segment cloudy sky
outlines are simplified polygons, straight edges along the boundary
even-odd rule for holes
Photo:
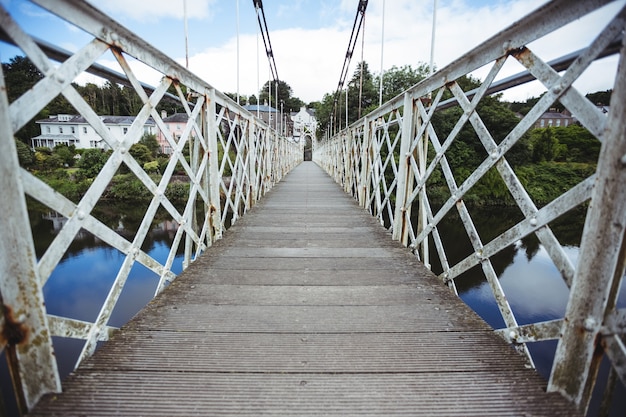
[[[294,95],[307,102],[321,99],[325,93],[333,93],[338,83],[359,0],[265,0],[263,4],[279,77],[292,87]],[[239,38],[239,92],[243,95],[255,94],[270,76],[262,41],[258,41],[258,25],[252,0],[186,0],[189,40],[189,69],[218,89],[227,92],[237,92],[237,38]],[[434,0],[369,0],[365,20],[363,56],[373,72],[378,73],[381,67],[381,42],[384,30],[383,68],[429,62]],[[441,68],[531,11],[544,4],[548,0],[438,0],[434,58],[436,67]],[[97,7],[153,45],[184,65],[185,51],[183,0],[160,0],[140,1],[118,0],[89,0]],[[29,33],[74,52],[89,41],[89,37],[24,0],[0,0],[10,13]],[[532,46],[542,59],[549,60],[585,46],[626,1],[621,0],[576,23],[577,27],[567,28]],[[585,93],[611,88],[617,58],[607,58],[596,64],[576,85]],[[536,87],[529,86],[512,92],[507,98],[523,100],[541,92]],[[5,62],[20,51],[0,45],[0,59]],[[362,54],[360,39],[349,70],[351,76]],[[502,77],[520,71],[520,65],[512,64],[503,70]],[[154,85],[159,78],[146,73],[143,80]],[[110,55],[104,55],[101,63],[114,65]]]

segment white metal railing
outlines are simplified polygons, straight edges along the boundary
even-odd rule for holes
[[[493,293],[506,327],[495,331],[532,359],[525,343],[546,340],[559,340],[548,390],[560,392],[583,410],[587,410],[603,351],[611,361],[612,369],[609,378],[615,381],[617,376],[626,386],[626,348],[624,342],[626,311],[615,308],[626,260],[624,236],[626,224],[626,47],[624,43],[626,11],[622,2],[618,2],[618,11],[594,39],[576,54],[547,64],[527,46],[611,2],[556,0],[545,5],[460,58],[317,146],[313,159],[392,232],[393,238],[410,247],[418,258],[428,266],[435,255],[443,268],[439,278],[456,292],[455,282],[473,267],[480,266]],[[602,144],[596,173],[541,208],[537,206],[507,160],[508,152],[558,99]],[[535,234],[570,287],[570,296],[564,319],[523,325],[518,324],[492,264],[491,257],[524,237]],[[485,176],[495,171],[521,211],[523,219],[495,238],[485,241],[476,228],[464,196]],[[477,106],[488,95],[536,79],[545,87],[545,92],[534,106],[505,137],[496,140],[483,121]],[[572,85],[593,61],[610,53],[617,54],[619,61],[608,119]],[[551,222],[570,210],[589,204],[578,264],[574,266],[549,226]],[[472,128],[482,145],[485,157],[469,176],[463,175],[460,182],[448,159],[448,152],[462,128]],[[451,212],[458,212],[474,252],[451,266],[438,231],[439,224]],[[429,184],[436,174],[445,180],[448,196],[440,207],[430,204]],[[479,88],[464,92],[458,80],[484,66],[491,68]],[[439,132],[432,120],[449,106],[461,107],[456,119],[447,120],[450,132]],[[527,69],[524,73],[494,82],[507,59],[517,61]],[[429,241],[437,253],[429,253]],[[584,26],[577,30],[588,32],[590,28]]]
[[[280,137],[264,123],[205,82],[84,1],[36,0],[37,4],[91,35],[93,39],[72,55],[30,37],[0,4],[0,23],[4,39],[20,48],[44,76],[33,88],[9,104],[3,76],[0,76],[0,181],[3,237],[0,241],[0,292],[3,305],[2,324],[2,347],[6,352],[20,407],[23,412],[31,408],[43,394],[60,391],[61,387],[51,340],[52,335],[86,340],[78,362],[93,353],[98,341],[106,341],[113,329],[107,324],[133,265],[138,262],[159,275],[157,293],[176,277],[171,268],[178,249],[184,247],[184,268],[223,234],[224,228],[239,218],[278,181],[302,160],[302,147]],[[76,203],[58,193],[29,172],[19,167],[13,135],[34,117],[57,95],[62,95],[103,139],[113,152],[83,197]],[[85,229],[126,256],[95,321],[91,323],[64,317],[47,315],[42,289],[80,229]],[[123,163],[153,195],[135,237],[129,241],[92,216],[92,211],[100,202],[101,196]],[[124,84],[138,95],[143,104],[128,132],[121,138],[109,131],[95,112],[78,93],[71,83],[86,70]],[[159,182],[155,182],[129,153],[130,147],[142,137],[144,124],[150,117],[164,134],[173,152]],[[36,259],[25,200],[27,194],[68,219],[40,260]],[[141,249],[157,209],[165,209],[178,226],[167,260],[161,264]],[[175,138],[155,108],[163,100],[173,100],[184,108],[188,121],[180,138]],[[190,192],[183,211],[177,209],[164,193],[178,163],[190,181]],[[130,66],[135,59],[163,75],[160,84],[154,88],[145,88]],[[95,62],[105,53],[111,53],[124,73],[112,73]],[[189,161],[184,157],[189,150]]]

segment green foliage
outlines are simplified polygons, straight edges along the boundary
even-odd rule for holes
[[[153,158],[156,158],[160,151],[160,146],[155,134],[151,134],[145,133],[144,134],[140,140],[139,143],[145,146],[149,149],[151,153]]]
[[[562,150],[558,141],[554,136],[551,128],[545,128],[547,129],[536,130],[531,133],[531,141],[533,162],[538,162],[553,161]]]
[[[30,147],[21,141],[16,138],[15,141],[17,150],[18,158],[20,166],[25,167],[23,168],[28,168],[32,166],[34,162],[34,153]]]
[[[600,105],[609,106],[613,90],[609,89],[610,90],[600,91],[593,93],[587,94],[586,96],[593,104]]]
[[[60,144],[54,147],[53,153],[59,156],[62,161],[63,166],[71,167],[74,166],[75,162],[76,149],[74,145],[69,146],[64,144]]]
[[[115,175],[111,182],[106,195],[107,197],[125,201],[132,201],[136,202],[141,201],[149,201],[153,196],[143,183],[133,174]]]
[[[142,166],[147,163],[152,161],[153,157],[152,153],[149,148],[141,143],[136,143],[131,146],[129,150],[129,154]]]
[[[106,163],[109,157],[109,153],[103,150],[99,149],[88,149],[83,152],[80,160],[77,165],[80,170],[80,176],[87,178],[95,178],[102,169]]]
[[[172,202],[176,204],[184,203],[189,198],[190,184],[188,183],[177,181],[175,181],[168,184],[165,194],[168,199]]]
[[[283,102],[283,111],[287,113],[294,111],[298,111],[304,103],[303,101],[298,98],[293,96],[292,88],[285,81],[278,81],[278,85],[274,80],[265,83],[260,92],[258,100],[260,104],[267,102],[272,107],[280,111],[280,103]],[[270,94],[268,90],[271,88],[271,101],[270,98]],[[276,98],[276,90],[278,94]]]
[[[143,169],[148,173],[159,173],[159,162],[155,160],[155,161],[148,162],[143,165]]]
[[[429,66],[425,63],[419,63],[416,69],[409,65],[405,65],[401,67],[393,66],[384,72],[383,77],[383,103],[395,97],[427,77],[429,73]],[[380,73],[374,77],[374,83],[375,87],[378,87],[380,82]]]
[[[518,177],[529,193],[534,202],[541,205],[547,204],[594,173],[595,171],[595,166],[590,164],[570,163],[540,162],[542,163],[527,165],[516,170]]]

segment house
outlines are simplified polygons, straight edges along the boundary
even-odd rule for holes
[[[95,148],[104,149],[110,148],[103,139],[87,121],[84,117],[76,115],[59,114],[45,119],[37,120],[36,123],[40,125],[41,130],[41,134],[35,137],[31,138],[31,145],[33,149],[39,147],[47,147],[52,149],[59,144],[72,145],[79,149]],[[135,120],[135,116],[100,116],[101,120],[109,130],[113,136],[121,140]],[[149,118],[144,125],[144,134],[156,134],[156,126],[154,120]]]
[[[268,105],[267,102],[263,105],[247,105],[243,107],[251,113],[258,116],[260,118],[273,129],[281,131],[283,136],[291,137],[293,133],[293,124],[290,118],[282,112]]]
[[[171,133],[175,141],[178,142],[182,135],[186,127],[189,117],[186,113],[175,113],[171,116],[167,116],[167,113],[163,111],[161,115],[163,122]],[[167,140],[165,134],[159,129],[156,137],[160,147],[160,152],[164,154],[169,155],[173,153],[173,149]],[[195,137],[195,132],[193,129],[190,134],[191,137]]]
[[[295,112],[291,114],[291,119],[293,122],[293,137],[296,142],[308,135],[311,140],[314,137],[317,129],[317,122],[314,109],[308,109],[304,106],[302,106],[299,112]]]
[[[259,104],[242,106],[251,113],[256,115],[272,128],[277,129],[279,118],[280,120],[280,115],[278,110],[266,104],[260,106]]]
[[[561,112],[558,112],[553,108],[546,112],[537,120],[534,126],[535,128],[558,127],[566,127],[570,125],[575,123],[575,119],[569,111],[565,110]]]

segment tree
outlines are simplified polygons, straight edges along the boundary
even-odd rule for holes
[[[69,146],[64,144],[56,145],[53,151],[53,155],[58,155],[61,161],[63,166],[70,167],[74,165],[75,161],[76,150],[74,145]]]
[[[430,74],[429,66],[425,63],[419,63],[415,69],[410,66],[412,65],[405,65],[401,67],[393,66],[383,73],[383,102],[390,100],[424,79]],[[374,86],[380,86],[380,73],[374,77]]]
[[[533,132],[532,137],[533,161],[537,162],[552,161],[559,156],[559,155],[563,150],[558,140],[555,136],[552,129],[549,127],[544,129],[537,129]]]
[[[283,111],[286,112],[298,111],[304,102],[298,98],[293,96],[292,88],[284,81],[278,81],[278,84],[274,81],[267,81],[263,87],[259,94],[259,102],[263,103],[267,102],[272,107],[280,111],[280,104],[283,103]],[[270,99],[270,94],[268,90],[271,88],[271,102]],[[276,97],[276,93],[278,93],[278,97]]]
[[[88,178],[95,178],[102,169],[108,160],[109,154],[105,151],[101,149],[86,149],[82,154],[81,158],[77,165],[80,170],[81,170],[81,174]]]
[[[147,163],[152,161],[153,159],[152,153],[148,147],[140,143],[135,143],[137,144],[132,145],[129,150],[129,154],[132,155],[135,160],[142,166]]]
[[[596,93],[590,93],[585,96],[592,102],[592,103],[606,106],[610,105],[610,101],[612,93],[612,89],[607,90],[595,92]]]
[[[155,134],[144,133],[144,134],[140,140],[139,143],[145,146],[149,149],[151,153],[153,158],[157,158],[156,157],[159,153],[161,148],[156,138]]]
[[[34,153],[30,147],[21,141],[15,138],[16,145],[19,163],[21,167],[28,168],[33,164],[34,160]]]

